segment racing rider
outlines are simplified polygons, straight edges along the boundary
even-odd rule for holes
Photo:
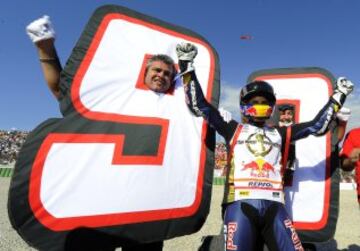
[[[224,121],[217,109],[207,102],[197,79],[193,65],[193,60],[197,54],[197,49],[192,43],[180,43],[176,48],[188,106],[194,115],[201,116],[224,137],[229,149],[229,166],[227,175],[225,193],[223,206],[225,210],[224,219],[225,250],[252,250],[261,249],[263,239],[270,250],[304,250],[284,206],[283,185],[283,162],[287,157],[286,145],[310,135],[320,136],[326,133],[331,122],[353,88],[353,84],[345,78],[338,78],[336,88],[329,100],[312,121],[292,125],[288,127],[271,127],[266,124],[266,120],[270,118],[276,101],[274,91],[271,85],[264,81],[255,81],[247,84],[240,90],[240,111],[245,123],[241,124],[233,120],[228,123]]]

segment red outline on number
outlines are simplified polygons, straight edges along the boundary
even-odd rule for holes
[[[169,219],[187,217],[195,214],[200,206],[202,196],[203,178],[205,169],[206,149],[204,142],[206,136],[207,128],[205,120],[202,125],[201,146],[199,165],[199,174],[197,182],[197,187],[194,201],[189,207],[136,212],[132,213],[118,213],[92,216],[88,216],[57,218],[46,211],[41,201],[40,194],[42,173],[45,159],[53,143],[66,142],[77,142],[82,141],[95,143],[100,143],[103,141],[110,143],[116,143],[116,148],[122,148],[123,139],[123,135],[110,135],[111,139],[107,135],[79,134],[49,134],[42,144],[35,159],[31,173],[29,189],[29,202],[36,218],[46,227],[54,231],[64,231],[73,229],[79,227],[102,227]],[[212,88],[214,77],[215,58],[211,48],[204,42],[198,39],[137,19],[122,14],[114,13],[105,16],[102,21],[73,79],[71,90],[71,97],[73,105],[79,114],[88,119],[98,121],[124,122],[128,123],[148,125],[160,125],[162,129],[158,154],[152,161],[157,161],[161,160],[166,148],[166,140],[169,121],[165,119],[150,117],[147,118],[141,117],[99,112],[89,110],[83,105],[80,99],[80,86],[95,53],[110,21],[117,19],[122,19],[132,23],[139,24],[164,33],[203,45],[210,54],[210,65],[208,83],[208,87],[206,97],[210,99],[212,94]],[[149,160],[150,157],[146,156],[126,157],[121,155],[114,155],[113,161],[130,164],[136,164],[134,160],[138,161],[139,157],[143,160]],[[109,224],[109,217],[113,218],[111,224]],[[101,141],[99,142],[94,142],[94,139]]]
[[[134,160],[132,156],[123,156],[121,151],[124,140],[124,135],[90,134],[69,134],[53,133],[48,135],[42,144],[36,156],[33,166],[30,179],[29,194],[30,205],[35,216],[43,225],[55,231],[60,231],[70,229],[76,226],[81,226],[94,227],[103,226],[104,222],[107,222],[109,216],[113,217],[113,221],[112,225],[126,224],[136,222],[139,220],[144,221],[150,220],[146,217],[148,212],[125,213],[111,214],[92,216],[88,216],[61,218],[61,219],[55,217],[48,212],[43,205],[40,197],[41,187],[41,180],[43,171],[44,163],[53,144],[56,143],[116,143],[112,164],[158,164],[162,162],[163,157],[163,153],[156,156],[138,156]],[[168,218],[172,210],[156,210],[157,219],[164,219]],[[183,216],[179,212],[176,216]]]
[[[294,123],[299,123],[300,107],[300,100],[283,99],[279,99],[275,101],[278,109],[280,105],[287,104],[292,104],[294,107],[295,112],[294,115]],[[288,126],[286,134],[285,147],[286,147],[284,153],[282,157],[282,163],[281,174],[284,175],[286,163],[283,162],[288,159],[289,150],[288,144],[290,144],[289,139],[290,141],[291,135],[291,128],[289,127]],[[284,182],[284,187],[288,186],[292,186],[292,181],[289,183]],[[279,117],[280,115],[280,110],[279,112]]]
[[[293,224],[296,229],[301,230],[319,230],[323,228],[327,223],[328,218],[330,201],[331,184],[330,180],[331,172],[330,154],[331,156],[331,144],[330,131],[326,135],[326,159],[325,188],[324,203],[323,214],[320,220],[316,222],[294,222]],[[270,79],[295,78],[319,78],[324,80],[328,85],[328,91],[329,97],[333,89],[331,80],[323,74],[319,73],[302,73],[296,74],[298,73],[279,75],[281,74],[273,74],[265,75],[254,78],[257,80],[263,80],[265,81]]]

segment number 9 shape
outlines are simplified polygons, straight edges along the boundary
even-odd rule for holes
[[[193,42],[198,48],[199,52],[194,64],[206,97],[214,106],[218,105],[219,87],[218,65],[216,52],[203,38],[191,31],[166,23],[119,6],[105,6],[96,10],[69,58],[61,77],[61,88],[65,94],[60,103],[64,118],[44,122],[30,134],[17,161],[10,189],[9,212],[13,226],[28,243],[41,249],[63,245],[69,233],[78,229],[85,228],[114,236],[125,241],[156,241],[195,232],[202,226],[209,210],[211,186],[213,163],[214,131],[207,127],[202,118],[195,117],[188,111],[181,82],[177,80],[171,92],[164,94],[156,94],[145,87],[143,81],[146,58],[155,54],[167,54],[176,61],[175,45],[183,41]]]

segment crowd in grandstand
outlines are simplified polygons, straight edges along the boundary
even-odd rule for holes
[[[7,130],[0,130],[0,164],[4,165],[13,163],[16,159],[21,148],[28,134],[28,132],[15,130],[5,131]]]
[[[218,142],[217,144],[216,142],[215,153],[215,176],[224,176],[226,175],[227,157],[227,149],[225,143],[221,142]]]

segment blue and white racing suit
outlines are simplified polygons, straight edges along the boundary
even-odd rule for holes
[[[209,124],[225,139],[229,152],[229,162],[223,206],[225,210],[224,219],[225,250],[234,250],[238,251],[249,250],[261,250],[264,242],[270,250],[303,250],[300,240],[287,213],[284,205],[283,182],[284,169],[282,163],[285,141],[293,142],[311,135],[322,135],[327,132],[330,123],[334,118],[339,106],[334,100],[330,99],[313,120],[305,123],[291,125],[291,133],[287,133],[286,127],[274,127],[264,126],[260,127],[250,123],[241,124],[233,120],[228,123],[224,121],[218,110],[207,102],[198,83],[195,72],[191,72],[191,81],[184,86],[186,95],[186,103],[194,115],[204,117]]]

